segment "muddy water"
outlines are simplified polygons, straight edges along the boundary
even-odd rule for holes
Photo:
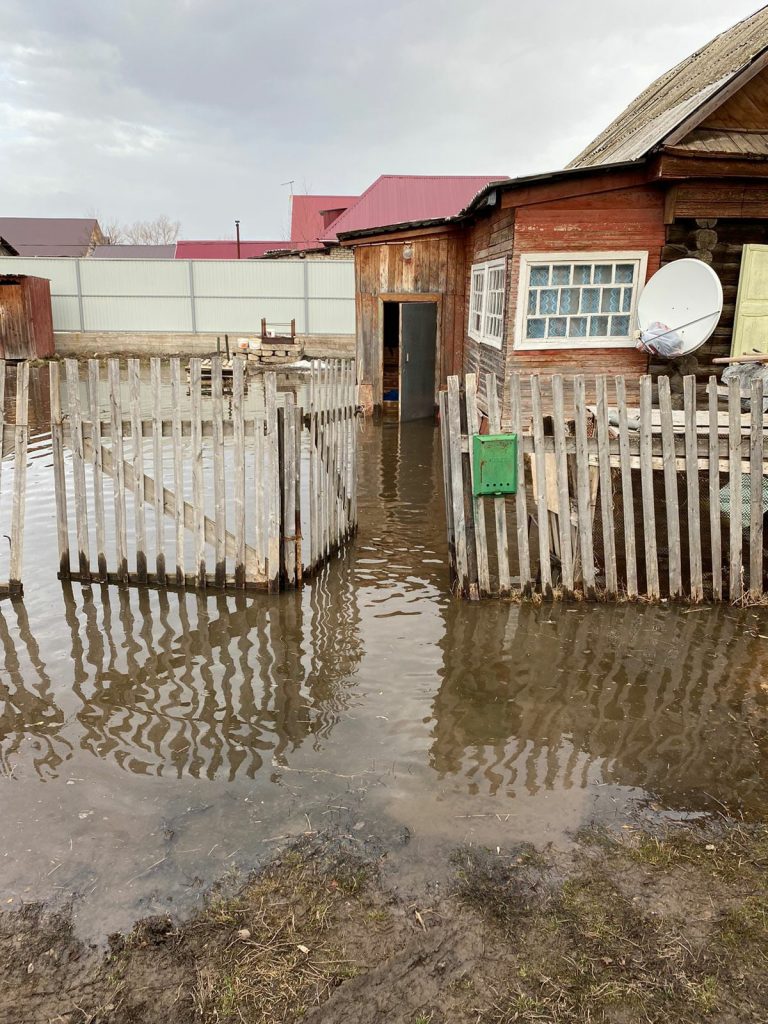
[[[677,815],[730,809],[752,816],[768,812],[768,620],[752,610],[611,606],[522,607],[490,602],[474,607],[450,597],[445,565],[438,436],[431,424],[366,426],[360,437],[360,530],[353,547],[300,593],[231,597],[61,585],[58,581],[49,437],[40,421],[31,449],[24,601],[0,604],[0,808],[0,898],[6,907],[37,899],[73,905],[79,933],[95,939],[152,911],[191,911],[213,881],[257,864],[290,835],[340,825],[365,844],[383,836],[393,870],[412,880],[433,877],[456,842],[566,844],[570,832],[593,820],[625,820],[640,802]]]

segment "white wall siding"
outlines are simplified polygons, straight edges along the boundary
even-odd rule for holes
[[[197,331],[203,333],[238,333],[242,335],[258,335],[261,329],[261,318],[265,317],[269,324],[289,324],[292,318],[296,320],[296,333],[305,334],[304,300],[272,298],[266,299],[255,299],[238,297],[224,298],[204,298],[195,299]],[[339,330],[329,333],[343,333]]]
[[[318,334],[332,333],[351,334],[355,333],[355,304],[354,299],[329,299],[310,299],[308,304],[309,308],[309,327],[305,333]]]
[[[50,279],[51,285],[54,331],[196,333],[258,335],[263,317],[270,325],[287,324],[294,318],[297,334],[354,334],[354,261],[283,259],[272,261],[102,260],[57,258],[43,259],[0,257],[0,273],[23,273]]]

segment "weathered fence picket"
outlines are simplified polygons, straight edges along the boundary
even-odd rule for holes
[[[301,399],[290,391],[278,393],[276,373],[249,373],[245,358],[237,356],[225,380],[221,358],[213,357],[208,378],[203,377],[201,359],[191,359],[184,388],[180,359],[151,359],[148,368],[137,359],[129,359],[125,373],[117,359],[108,360],[106,388],[96,359],[87,366],[87,401],[83,409],[79,363],[66,361],[66,387],[62,390],[58,363],[51,364],[51,412],[61,577],[77,580],[223,589],[264,588],[271,591],[298,586],[344,544],[356,527],[356,447],[354,367],[350,360],[338,361],[333,368],[313,364],[308,378],[309,410],[306,414]],[[78,546],[78,570],[73,572],[69,555],[71,526]],[[91,564],[88,527],[95,527],[98,567]],[[246,396],[253,387],[256,411],[246,416]],[[171,441],[172,481],[167,479],[167,441]],[[164,384],[170,384],[170,410],[163,409]],[[113,500],[111,513],[104,499],[107,479]],[[167,566],[167,540],[173,545],[173,565]],[[309,477],[310,500],[301,505]],[[65,444],[71,452],[71,469],[65,458]],[[68,485],[75,503],[68,505]]]
[[[695,377],[684,377],[681,396],[673,398],[668,377],[639,379],[639,407],[629,408],[625,378],[512,375],[507,382],[504,422],[518,437],[518,488],[513,501],[501,495],[473,496],[471,456],[473,435],[479,431],[501,432],[496,378],[481,383],[472,373],[461,389],[458,377],[448,377],[448,391],[439,398],[450,569],[457,591],[467,597],[539,593],[612,598],[683,599],[696,603],[706,599],[755,602],[765,601],[764,515],[768,514],[768,454],[762,382],[753,382],[748,400],[743,399],[736,381],[729,386],[727,408],[718,408],[717,381],[710,377],[700,409]],[[497,558],[487,584],[482,575],[486,542]],[[480,414],[477,395],[487,395],[487,420]],[[743,544],[749,543],[748,566],[743,565]],[[492,502],[493,515],[486,518],[485,502]],[[587,405],[586,395],[595,395],[596,405]],[[509,547],[508,536],[516,537],[515,551]]]
[[[0,499],[3,495],[3,485],[7,484],[10,476],[8,470],[12,465],[13,475],[8,525],[4,522],[0,528],[0,533],[9,543],[7,569],[7,579],[0,581],[0,597],[17,597],[23,594],[22,574],[27,473],[27,462],[29,431],[28,409],[29,403],[29,363],[21,362],[15,365],[15,420],[9,423],[5,417],[5,392],[6,362],[0,358]]]

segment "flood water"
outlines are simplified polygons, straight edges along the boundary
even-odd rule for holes
[[[57,556],[49,437],[41,415],[30,448],[24,600],[0,602],[0,794],[3,827],[0,848],[0,898],[6,908],[41,899],[73,907],[78,933],[95,940],[149,912],[189,913],[216,879],[256,866],[291,835],[339,826],[366,845],[376,835],[388,848],[391,870],[412,881],[440,876],[448,849],[466,840],[496,846],[521,841],[567,845],[572,832],[593,821],[621,822],[649,803],[657,814],[733,811],[752,818],[768,812],[768,615],[751,609],[591,605],[520,606],[492,601],[472,606],[449,595],[437,432],[431,423],[363,425],[359,438],[359,532],[352,546],[299,593],[228,596],[61,584],[56,578]]]

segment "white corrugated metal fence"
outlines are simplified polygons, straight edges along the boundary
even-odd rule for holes
[[[298,334],[353,334],[355,329],[354,261],[283,259],[273,261],[111,260],[6,257],[0,259],[0,273],[27,274],[50,279],[55,332],[94,332],[259,333],[262,317],[272,324],[285,324],[295,319]]]

